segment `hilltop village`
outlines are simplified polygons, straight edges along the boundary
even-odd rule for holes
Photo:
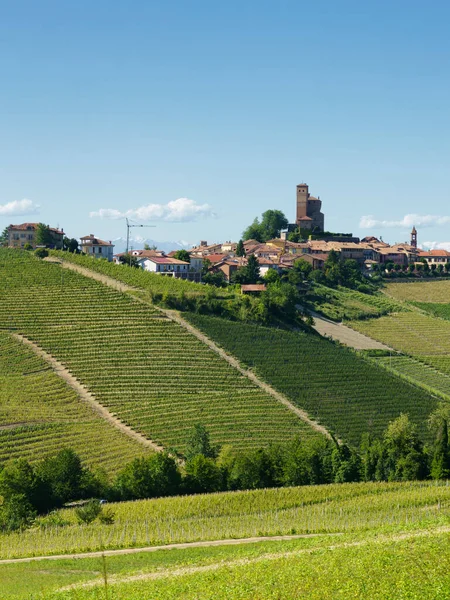
[[[122,253],[114,253],[113,241],[106,241],[93,234],[85,235],[77,239],[67,237],[64,230],[36,223],[11,224],[4,232],[2,238],[3,245],[13,248],[35,249],[41,247],[74,251],[119,264],[126,263],[160,275],[200,282],[208,275],[217,275],[216,280],[225,283],[233,283],[239,270],[246,267],[251,256],[257,259],[260,277],[264,278],[269,271],[281,272],[288,271],[300,259],[306,262],[313,271],[323,269],[325,263],[332,252],[337,254],[341,260],[354,260],[367,275],[373,272],[384,273],[407,272],[416,274],[421,270],[449,273],[450,267],[450,252],[443,250],[422,250],[418,245],[416,227],[411,228],[410,241],[391,245],[374,236],[368,236],[360,239],[350,234],[325,231],[325,219],[320,198],[311,195],[307,184],[303,183],[296,186],[296,223],[283,223],[276,236],[266,240],[262,234],[255,237],[244,236],[242,240],[217,243],[209,243],[205,240],[187,250],[174,250],[167,253],[157,248],[130,249]],[[275,213],[284,216],[280,211],[268,211],[264,214]],[[251,227],[245,231],[252,233]]]

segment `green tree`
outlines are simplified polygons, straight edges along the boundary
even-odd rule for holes
[[[159,453],[148,457],[135,459],[126,465],[118,475],[115,482],[114,487],[119,496],[123,500],[127,500],[174,495],[179,492],[181,481],[181,477],[175,461],[171,456],[166,453]]]
[[[211,444],[209,433],[203,424],[197,423],[194,427],[188,439],[185,454],[187,461],[200,454],[208,458],[216,458],[219,449]]]
[[[272,268],[270,269],[268,269],[268,270],[264,276],[264,282],[268,284],[271,283],[276,283],[280,281],[280,276],[277,270]]]
[[[79,245],[78,241],[74,238],[72,238],[64,237],[63,244],[63,249],[66,251],[73,253],[78,253],[79,249]]]
[[[417,479],[423,479],[426,475],[426,462],[422,444],[418,436],[416,426],[410,422],[408,415],[402,413],[400,416],[389,424],[384,435],[384,444],[387,456],[387,472],[389,480],[403,481]]]
[[[52,506],[61,506],[69,500],[76,500],[85,496],[85,484],[86,473],[79,457],[72,449],[66,448],[58,452],[55,456],[45,459],[38,465],[36,470],[38,476],[50,489]]]
[[[264,242],[270,239],[279,237],[281,230],[286,228],[288,225],[288,221],[283,212],[279,210],[267,210],[262,215],[261,221],[259,221],[257,217],[253,222],[243,233],[243,240],[254,239],[259,242]]]
[[[306,280],[307,280],[313,269],[311,264],[304,259],[300,258],[301,259],[296,260],[293,265],[288,274],[288,280],[291,284],[296,285],[300,284]]]
[[[236,247],[236,256],[240,257],[244,257],[246,255],[245,250],[244,244],[242,239],[240,239]]]
[[[87,524],[91,523],[100,515],[102,511],[102,507],[98,500],[92,499],[83,506],[81,506],[75,509],[75,514],[79,523],[83,523]]]
[[[188,250],[180,249],[182,250],[178,250],[174,255],[174,258],[178,260],[181,260],[190,263],[190,254],[186,251]]]
[[[155,251],[157,250],[157,246],[153,244],[153,245],[150,246],[148,243],[145,243],[144,246],[144,250],[148,251],[152,250]]]
[[[130,267],[139,268],[138,258],[130,253],[126,253],[119,257],[119,261],[123,264],[130,266]]]
[[[7,533],[25,529],[32,524],[36,516],[36,512],[25,494],[14,494],[0,505],[0,531]]]
[[[53,243],[53,238],[49,226],[42,223],[38,223],[36,230],[36,244],[44,246],[51,246]]]
[[[39,248],[34,251],[35,256],[42,259],[48,257],[49,254],[47,249],[45,248]]]
[[[9,241],[9,229],[10,228],[6,227],[5,228],[3,231],[0,235],[0,246],[7,246]]]
[[[247,283],[253,284],[258,282],[260,278],[260,272],[259,261],[255,255],[250,255],[247,262],[247,266],[245,267],[246,271],[247,279]]]
[[[209,458],[201,454],[197,454],[187,461],[185,469],[186,471],[185,486],[187,491],[191,493],[208,493],[220,491],[222,487],[223,478],[221,470],[215,463],[214,458]]]
[[[450,478],[450,451],[448,425],[450,418],[450,407],[444,403],[440,403],[437,409],[430,415],[429,424],[430,428],[434,431],[435,437],[433,447],[432,462],[431,460],[430,474],[433,479],[443,479]]]

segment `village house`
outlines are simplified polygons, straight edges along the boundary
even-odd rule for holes
[[[165,276],[169,276],[177,278],[189,279],[189,269],[190,263],[166,256],[145,256],[138,259],[138,265],[146,271],[151,272]]]
[[[440,249],[433,249],[435,250],[423,251],[419,251],[417,258],[420,260],[425,259],[429,266],[436,265],[445,265],[446,263],[450,263],[450,252]]]
[[[114,246],[111,241],[105,241],[98,238],[92,234],[88,235],[80,238],[80,244],[81,252],[85,254],[89,255],[95,258],[102,258],[107,260],[112,263],[113,259],[113,254]]]
[[[15,225],[11,224],[8,228],[8,246],[12,248],[23,248],[29,244],[34,250],[37,246],[36,237],[37,230],[39,223],[23,223]],[[51,236],[52,242],[48,246],[55,249],[63,249],[64,231],[54,228],[48,228]]]

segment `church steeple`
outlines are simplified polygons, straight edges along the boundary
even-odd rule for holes
[[[414,248],[417,249],[417,231],[414,225],[411,232],[411,241],[410,245]]]

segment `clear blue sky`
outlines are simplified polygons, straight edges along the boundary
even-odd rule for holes
[[[157,240],[237,239],[245,226],[265,209],[278,208],[294,219],[296,184],[305,181],[323,201],[327,229],[379,235],[392,242],[407,238],[411,213],[419,231],[419,241],[450,242],[450,132],[450,4],[442,1],[315,1],[200,1],[4,0],[1,4],[0,33],[0,229],[12,222],[40,220],[63,227],[74,238],[91,232],[108,239],[126,234],[123,220],[88,215],[101,209],[147,217],[158,227],[147,234]],[[360,225],[361,218],[371,214],[375,223],[364,230]],[[134,212],[152,203],[159,206]],[[191,199],[170,205],[179,198]]]

